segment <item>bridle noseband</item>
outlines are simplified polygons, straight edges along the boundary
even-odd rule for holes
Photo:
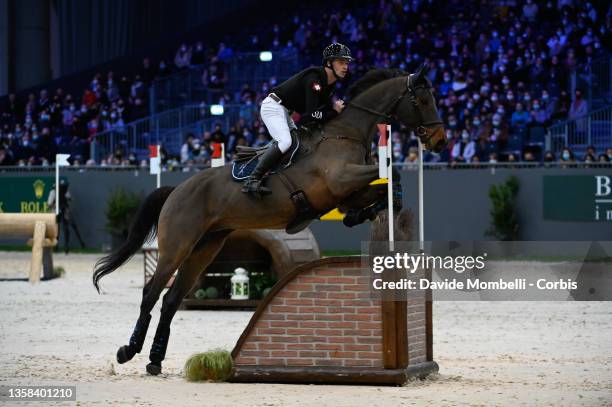
[[[384,118],[389,121],[400,121],[398,117],[396,116],[395,111],[402,100],[406,97],[411,102],[418,117],[418,125],[412,127],[416,134],[421,137],[427,136],[426,142],[432,137],[432,135],[428,135],[426,127],[436,125],[443,125],[441,121],[437,121],[424,122],[415,91],[418,89],[430,89],[433,87],[422,85],[414,86],[412,78],[414,74],[410,74],[407,78],[405,88],[401,95],[393,102],[387,110],[387,112],[382,112],[351,102],[347,104],[353,106],[356,108]]]

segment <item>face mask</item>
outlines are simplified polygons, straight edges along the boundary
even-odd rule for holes
[[[533,106],[534,110],[539,110],[540,106],[539,104],[534,104]]]
[[[524,100],[528,102],[528,101],[532,100],[531,99],[529,95],[525,95],[524,98]]]
[[[546,101],[549,99],[549,95],[547,94],[543,94],[542,97],[543,100]]]
[[[35,141],[35,142],[39,140],[39,136],[38,135],[34,135],[33,137],[33,141]]]
[[[86,113],[87,112],[87,108],[86,107],[82,107],[81,110],[82,113]]]
[[[117,116],[116,113],[113,113],[110,115],[111,119],[116,119]]]
[[[493,123],[494,126],[496,127],[500,125],[500,121],[496,120],[494,120]]]
[[[491,97],[491,101],[496,102],[498,99],[498,97],[494,95],[492,96]]]
[[[480,95],[478,94],[474,94],[473,97],[474,100],[477,101],[480,99]]]
[[[462,138],[463,140],[467,140],[469,137],[469,133],[468,133],[464,131],[462,134]]]
[[[481,121],[477,119],[473,120],[473,125],[475,126],[479,126],[481,123]]]
[[[570,159],[570,155],[569,152],[563,152],[562,156],[564,160],[568,160]]]
[[[502,82],[504,85],[508,85],[510,82],[510,80],[506,78],[504,78],[503,80],[502,78]]]
[[[507,94],[506,99],[511,100],[509,101],[514,100],[514,98],[513,94]]]
[[[467,108],[470,109],[472,109],[474,107],[473,103],[469,102],[467,104]]]
[[[449,126],[452,127],[456,127],[457,123],[456,121],[451,121],[450,123],[449,121]]]

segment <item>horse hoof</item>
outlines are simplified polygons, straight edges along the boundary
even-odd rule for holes
[[[120,347],[118,351],[117,352],[117,361],[120,365],[121,364],[125,363],[133,358],[135,354],[130,349],[128,345],[123,345],[125,346]]]
[[[155,376],[160,374],[161,372],[161,365],[156,364],[152,363],[149,363],[146,367],[147,372],[151,375],[153,375]]]

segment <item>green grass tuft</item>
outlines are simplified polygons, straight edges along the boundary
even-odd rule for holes
[[[229,352],[222,349],[214,349],[214,350],[202,353],[194,354],[186,361],[184,369],[185,376],[188,381],[213,381],[220,382],[227,381],[231,376],[233,368],[233,361]]]

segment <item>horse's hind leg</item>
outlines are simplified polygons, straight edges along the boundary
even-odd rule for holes
[[[161,311],[160,322],[159,322],[149,356],[150,362],[147,366],[147,373],[154,375],[161,373],[161,362],[164,360],[169,339],[171,322],[183,299],[192,288],[201,272],[209,265],[219,252],[231,230],[223,230],[225,231],[214,232],[206,234],[193,250],[189,256],[180,267],[176,277],[170,289],[164,296]]]
[[[128,345],[121,346],[117,353],[117,361],[121,364],[133,359],[134,355],[142,350],[143,345],[151,318],[150,313],[170,278],[180,263],[183,257],[169,258],[162,253],[158,261],[157,267],[152,279],[144,286],[139,318],[138,318]]]

